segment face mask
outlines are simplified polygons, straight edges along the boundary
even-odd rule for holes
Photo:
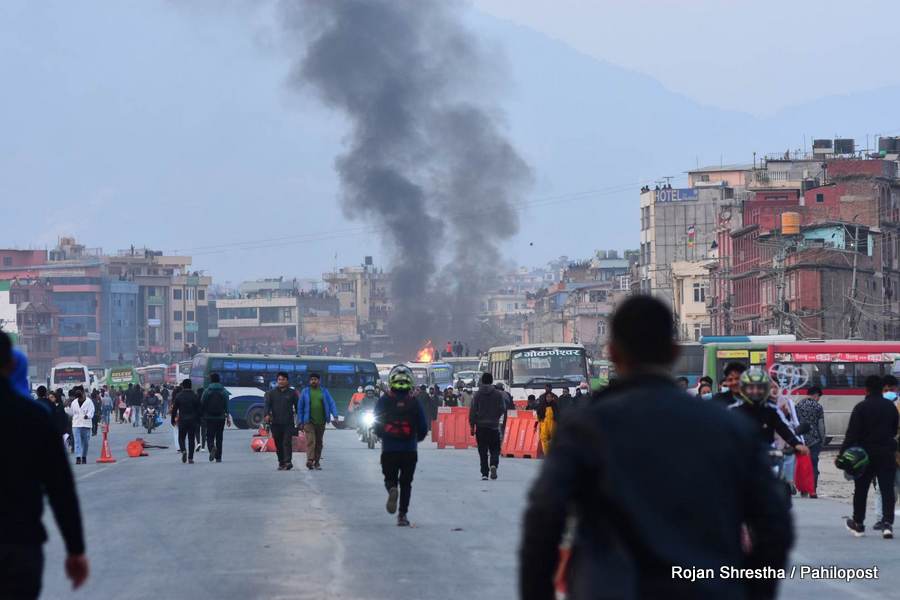
[[[897,400],[898,396],[897,392],[889,391],[883,394],[884,398],[890,401],[894,401]]]
[[[726,385],[723,384],[720,389],[720,390],[722,393],[726,393],[730,391],[730,388]]]
[[[712,393],[710,392],[709,392],[702,394],[701,397],[704,400],[711,400],[712,398]]]

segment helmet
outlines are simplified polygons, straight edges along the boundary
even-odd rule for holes
[[[836,467],[844,471],[846,476],[851,479],[857,479],[862,475],[869,463],[869,458],[867,452],[861,447],[855,446],[846,449],[839,455],[835,462]]]
[[[396,365],[391,371],[388,378],[390,389],[396,391],[410,391],[413,387],[413,378],[410,369],[404,365]]]
[[[766,373],[758,367],[752,367],[743,373],[740,378],[740,386],[741,394],[745,401],[755,404],[764,404],[769,398],[771,381]]]
[[[375,394],[375,388],[372,384],[365,386],[364,392],[367,394],[371,393]]]

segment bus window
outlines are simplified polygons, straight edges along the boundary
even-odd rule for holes
[[[237,371],[237,361],[231,360],[225,360],[222,364],[221,369],[227,371]]]
[[[291,363],[279,363],[277,371],[280,371],[288,373],[292,373],[295,369],[295,365]]]
[[[807,382],[805,387],[814,386],[812,385],[818,386],[824,389],[828,387],[827,369],[825,364],[811,363],[804,363],[798,365],[804,372],[807,376]]]
[[[190,375],[192,379],[202,379],[205,375],[206,368],[208,360],[208,357],[203,355],[196,355],[193,361]]]
[[[845,363],[831,363],[829,366],[829,388],[854,388],[853,365]]]
[[[855,371],[856,387],[864,387],[866,378],[872,375],[879,376],[879,377],[883,375],[882,370],[882,363],[857,363],[854,365]]]

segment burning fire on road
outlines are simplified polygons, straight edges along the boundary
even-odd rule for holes
[[[427,340],[424,346],[418,350],[416,357],[416,362],[426,363],[430,363],[434,361],[435,351],[431,340]]]

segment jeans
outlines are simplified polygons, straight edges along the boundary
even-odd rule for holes
[[[110,418],[113,407],[105,406],[101,410],[101,419],[104,424],[109,425],[110,423]]]
[[[407,514],[411,496],[411,486],[417,463],[417,451],[404,451],[400,452],[384,452],[381,456],[381,462],[386,490],[399,486],[400,490],[399,501],[399,514]]]
[[[187,451],[189,460],[192,460],[194,456],[197,427],[196,422],[190,421],[179,423],[178,430],[179,450],[183,452]],[[188,445],[186,449],[185,442],[187,439]]]
[[[276,446],[276,451],[278,459],[279,465],[292,464],[292,440],[293,426],[286,424],[271,424],[270,427],[271,434]]]
[[[813,469],[814,479],[814,490],[817,490],[817,486],[819,475],[819,456],[823,446],[818,444],[809,448],[810,452],[810,457]]]
[[[139,404],[131,407],[131,412],[133,427],[137,427],[141,425],[142,408]]]
[[[206,425],[207,445],[207,449],[213,459],[221,461],[222,457],[222,451],[223,435],[225,424],[225,419],[208,419]]]
[[[796,456],[793,454],[785,454],[783,466],[782,479],[791,485],[793,490],[795,475]]]
[[[88,451],[88,447],[91,434],[91,427],[77,427],[73,429],[75,452],[76,457],[85,458]]]
[[[489,465],[495,467],[499,465],[500,443],[500,430],[483,428],[480,427],[476,429],[476,437],[477,445],[480,461],[481,474],[486,477],[489,473]]]
[[[307,465],[311,464],[318,465],[320,461],[323,447],[325,428],[324,424],[305,423],[304,429],[307,445]]]
[[[883,511],[883,523],[892,525],[894,521],[894,514],[896,497],[894,488],[897,470],[895,460],[892,452],[890,455],[870,457],[871,462],[861,477],[855,481],[853,501],[853,520],[860,524],[864,523],[866,508],[867,495],[873,479],[877,479],[881,495]]]
[[[873,494],[873,500],[875,517],[875,522],[883,522],[883,502],[880,494]],[[896,503],[896,498],[900,498],[900,467],[898,467],[896,473],[894,485],[895,495],[895,505]]]

